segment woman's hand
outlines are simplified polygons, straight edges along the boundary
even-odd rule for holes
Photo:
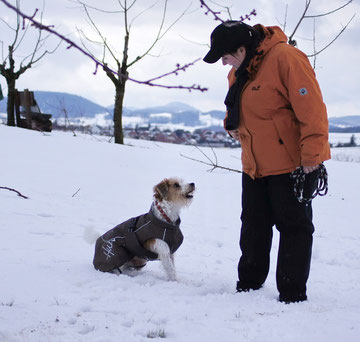
[[[303,166],[303,170],[305,174],[308,174],[314,171],[319,168],[319,165],[314,165],[316,166]]]

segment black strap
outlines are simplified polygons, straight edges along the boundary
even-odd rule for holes
[[[294,185],[294,194],[299,202],[309,202],[313,199],[318,195],[321,196],[325,196],[328,191],[328,177],[327,170],[322,162],[317,170],[317,178],[316,183],[317,181],[316,187],[313,193],[308,196],[304,196],[304,187],[306,176],[305,172],[304,172],[302,167],[297,168],[296,170],[291,173],[290,177],[295,180]]]

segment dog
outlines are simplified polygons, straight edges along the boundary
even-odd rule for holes
[[[177,178],[168,178],[163,180],[153,188],[153,201],[149,212],[145,214],[132,218],[118,225],[101,236],[96,240],[94,257],[93,262],[95,269],[105,272],[122,273],[125,268],[129,268],[139,269],[145,266],[148,260],[160,260],[170,281],[176,281],[176,274],[174,262],[174,253],[179,248],[183,241],[183,235],[180,229],[180,213],[183,208],[189,206],[192,201],[195,190],[195,183],[185,183]]]

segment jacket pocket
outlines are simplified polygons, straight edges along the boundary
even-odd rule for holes
[[[299,144],[300,134],[299,124],[294,115],[292,111],[288,109],[282,109],[272,116],[273,122],[276,130],[279,137],[279,143],[283,144],[288,154],[294,163],[294,166],[300,166],[300,148]]]

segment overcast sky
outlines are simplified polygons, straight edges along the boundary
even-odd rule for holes
[[[331,15],[316,20],[316,49],[320,50],[334,38],[355,13],[355,18],[339,39],[317,57],[315,70],[323,93],[329,116],[360,115],[360,68],[359,64],[360,48],[360,7],[359,0],[355,0],[349,6]],[[198,0],[188,1],[169,0],[164,28],[168,27],[186,10],[185,15],[179,20],[156,46],[147,57],[129,69],[130,77],[139,80],[145,80],[173,70],[178,62],[182,65],[202,57],[207,53],[210,33],[219,23],[214,20],[212,15],[206,15]],[[17,83],[17,89],[24,89],[66,92],[82,96],[104,106],[114,104],[114,86],[101,69],[94,75],[95,63],[73,48],[69,50],[63,42],[54,54],[47,56],[21,76]],[[179,90],[164,90],[128,82],[125,97],[125,107],[144,107],[160,105],[175,101],[187,103],[203,111],[214,110],[224,110],[223,100],[227,91],[227,80],[228,66],[222,66],[221,61],[213,65],[199,61],[185,72],[162,80],[162,84],[185,85],[199,84],[210,89],[206,92]],[[225,1],[217,0],[216,3],[231,7],[232,20],[256,10],[257,16],[246,22],[252,25],[259,23],[269,26],[276,25],[281,26],[286,22],[285,32],[289,35],[293,30],[305,8],[305,0],[281,0]],[[145,52],[152,43],[157,34],[164,6],[164,0],[138,0],[129,12],[129,21],[134,20],[131,27],[129,48],[130,60]],[[74,1],[62,0],[44,0],[43,20],[45,24],[53,24],[58,32],[79,43],[78,29],[83,30],[91,39],[98,40],[98,36],[91,28],[84,12]],[[122,12],[110,14],[89,10],[99,29],[120,59],[123,48],[124,26],[124,18]],[[305,19],[295,35],[299,48],[308,54],[313,53],[313,19]],[[312,15],[325,13],[345,4],[348,0],[313,0],[308,14]],[[23,57],[30,53],[36,31],[33,27],[29,32],[17,51],[16,60],[21,61]],[[8,43],[13,39],[13,33],[2,20],[0,26],[0,47],[2,51],[1,59],[6,56]],[[121,11],[118,0],[94,0],[85,2],[100,9]],[[43,0],[22,0],[21,5],[22,12],[32,15],[36,8],[43,9]],[[0,17],[9,25],[15,25],[16,14],[0,2]],[[86,43],[90,50],[98,56],[102,57],[102,50],[94,45]],[[55,38],[49,38],[45,45],[50,49],[59,41]],[[5,79],[0,76],[0,82],[6,96],[7,88]],[[214,9],[220,10],[213,2],[207,1],[208,5]],[[224,12],[220,15],[224,20],[230,17]],[[109,58],[109,65],[115,66]],[[285,20],[286,5],[287,15]]]

